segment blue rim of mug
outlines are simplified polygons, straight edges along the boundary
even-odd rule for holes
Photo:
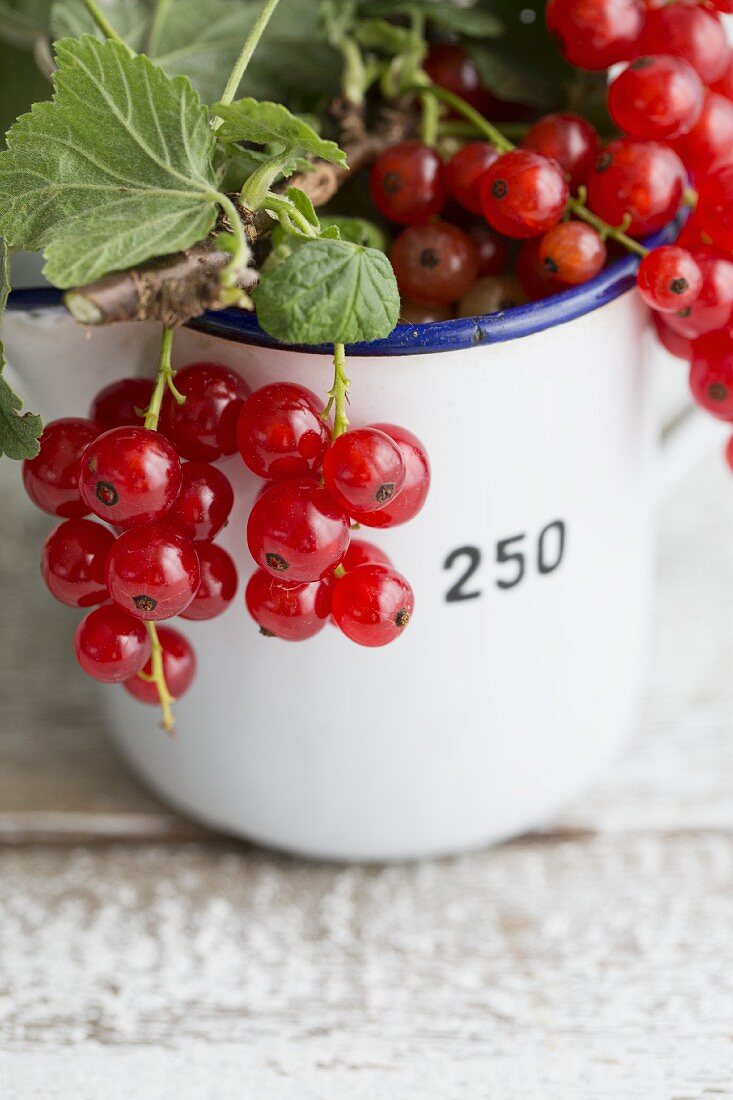
[[[425,354],[450,351],[509,341],[534,334],[578,318],[616,299],[634,285],[639,259],[636,255],[629,255],[609,265],[590,282],[544,299],[488,315],[412,325],[399,325],[387,338],[347,346],[347,354],[354,356],[375,356]],[[192,329],[242,344],[292,351],[332,354],[331,345],[283,345],[261,329],[254,314],[236,308],[206,313],[188,324]],[[51,286],[11,291],[7,309],[28,311],[62,306],[62,292]],[[673,240],[680,229],[677,219],[643,242],[647,247],[652,248]]]

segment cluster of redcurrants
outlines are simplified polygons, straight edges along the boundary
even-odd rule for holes
[[[237,373],[214,363],[195,363],[177,372],[175,386],[183,401],[169,393],[163,398],[158,431],[144,426],[143,418],[153,396],[153,381],[123,378],[97,394],[88,417],[53,420],[44,428],[38,456],[23,463],[26,492],[41,509],[63,520],[45,540],[41,569],[50,592],[68,607],[93,608],[77,626],[75,648],[80,666],[97,681],[122,684],[140,701],[157,704],[160,690],[153,674],[150,631],[145,625],[177,617],[192,620],[214,619],[232,603],[239,581],[232,557],[213,541],[226,525],[235,499],[230,480],[213,463],[240,451],[248,468],[268,481],[252,508],[246,537],[259,567],[247,586],[246,603],[263,633],[294,641],[314,636],[331,617],[346,635],[364,646],[382,646],[400,635],[413,611],[413,591],[378,548],[351,537],[351,521],[375,527],[393,526],[411,519],[423,505],[431,478],[423,445],[408,432],[390,424],[348,431],[332,442],[322,405],[311,391],[294,384],[269,384],[252,393]],[[191,684],[197,663],[190,643],[179,631],[163,626],[158,635],[167,689],[175,699]]]

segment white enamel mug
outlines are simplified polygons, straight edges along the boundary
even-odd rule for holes
[[[375,651],[354,646],[331,626],[306,644],[263,638],[243,606],[243,587],[253,567],[245,542],[246,516],[259,486],[236,455],[222,467],[235,483],[238,501],[223,540],[241,569],[240,592],[228,613],[213,622],[181,624],[199,653],[198,680],[176,705],[177,737],[169,740],[159,729],[157,711],[134,702],[121,688],[104,688],[110,730],[131,766],[159,795],[183,812],[234,835],[311,857],[377,860],[437,855],[483,846],[542,824],[600,775],[634,729],[645,679],[650,626],[658,438],[652,359],[658,360],[644,310],[630,286],[634,263],[623,261],[586,286],[547,301],[486,318],[399,329],[389,340],[356,349],[348,364],[352,382],[351,423],[396,422],[415,432],[428,448],[433,470],[431,494],[417,519],[394,530],[362,532],[384,548],[413,585],[417,605],[409,628],[395,644]],[[31,394],[42,395],[41,410],[52,415],[85,415],[94,392],[115,378],[154,370],[159,330],[147,323],[84,331],[65,314],[52,290],[16,293],[3,328],[10,360]],[[182,330],[175,339],[175,363],[207,358],[229,364],[255,388],[270,380],[294,380],[323,395],[331,385],[332,365],[327,353],[273,347],[250,316],[226,312],[203,319],[204,331]]]

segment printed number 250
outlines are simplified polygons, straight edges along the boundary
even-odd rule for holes
[[[482,550],[475,546],[462,546],[450,552],[444,563],[444,569],[450,571],[460,562],[463,566],[461,572],[446,594],[446,602],[459,602],[478,598],[483,594],[481,589],[470,584],[482,564]],[[526,542],[527,534],[519,534],[499,541],[495,548],[495,561],[502,569],[501,575],[496,577],[494,583],[501,590],[513,589],[525,579],[528,569]],[[537,537],[529,567],[535,564],[538,575],[546,576],[556,571],[562,562],[566,543],[566,524],[561,520],[555,520],[545,526]]]

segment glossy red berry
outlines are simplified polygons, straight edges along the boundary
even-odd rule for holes
[[[733,251],[733,163],[717,169],[700,182],[696,215],[701,228],[718,247],[726,251]]]
[[[642,297],[650,307],[666,314],[690,306],[702,291],[703,276],[699,266],[692,255],[686,250],[677,246],[662,246],[651,251],[642,259],[637,276],[638,289]]]
[[[213,462],[235,453],[237,449],[236,436],[237,422],[242,405],[250,391],[243,379],[233,370],[216,363],[198,362],[177,371],[175,378],[176,389],[187,399],[180,405],[170,394],[166,395],[160,429],[170,438],[182,458]]]
[[[98,516],[111,524],[124,527],[147,523],[162,517],[176,500],[182,483],[181,463],[171,443],[158,432],[139,427],[123,426],[103,433],[88,447],[83,456],[79,481],[80,493],[87,507]]]
[[[600,140],[594,126],[580,115],[565,112],[546,115],[531,126],[522,142],[522,146],[557,162],[567,179],[572,193],[584,183],[597,157],[600,147]]]
[[[702,275],[702,287],[696,299],[690,304],[672,313],[664,314],[667,325],[680,335],[691,340],[703,335],[720,329],[728,325],[733,315],[733,261],[717,254],[714,249],[701,247],[693,250],[692,255]]]
[[[466,231],[478,248],[479,267],[477,273],[477,277],[497,275],[503,272],[507,264],[507,246],[504,239],[483,222],[479,222],[470,226]]]
[[[392,146],[378,157],[372,168],[370,179],[370,190],[373,201],[380,213],[389,220],[400,225],[410,225],[425,222],[442,210],[448,195],[443,163],[433,148],[415,140],[410,140]]]
[[[542,237],[539,250],[539,260],[543,267],[550,275],[566,285],[579,285],[595,277],[604,266],[607,254],[606,245],[596,230],[585,223],[574,221],[569,221],[558,224]]]
[[[683,58],[696,70],[704,84],[708,85],[721,78],[729,59],[729,49],[724,29],[718,15],[700,5],[681,2],[667,4],[647,13],[644,29],[639,41],[639,53],[666,54]]]
[[[414,609],[414,597],[410,584],[397,572],[388,566],[367,564],[348,572],[333,585],[332,610],[334,619],[340,630],[351,640],[366,647],[378,647],[388,644],[401,635],[409,623]]]
[[[733,435],[728,441],[725,450],[725,458],[728,466],[733,472]]]
[[[722,76],[710,86],[712,91],[729,99],[733,99],[733,53],[732,51]]]
[[[709,333],[695,341],[693,345],[693,356],[690,369],[690,388],[696,402],[719,419],[729,421],[733,420],[733,341],[728,330]]]
[[[544,259],[541,255],[543,237],[537,237],[523,243],[519,250],[516,260],[516,276],[521,288],[529,301],[539,301],[558,293],[567,290],[567,284],[561,282],[549,269],[544,263]]]
[[[330,442],[330,427],[323,417],[323,404],[313,392],[295,383],[271,383],[253,392],[243,405],[238,422],[238,447],[243,460],[249,469],[258,476],[270,480],[284,480],[305,476],[319,469]]]
[[[547,27],[566,59],[574,66],[591,70],[602,70],[632,57],[644,23],[643,9],[639,0],[549,0],[546,11]]]
[[[95,609],[87,614],[78,625],[74,639],[76,657],[83,670],[94,679],[106,683],[120,683],[135,675],[144,667],[150,656],[150,643],[145,625],[117,605],[109,603]]]
[[[112,598],[133,616],[148,621],[165,620],[183,612],[192,602],[200,582],[200,570],[199,559],[194,545],[170,527],[162,523],[153,523],[128,529],[116,541],[107,559],[107,584]]]
[[[385,528],[397,526],[407,522],[416,516],[423,506],[430,486],[430,465],[425,447],[418,438],[406,429],[393,424],[380,423],[371,426],[388,435],[397,445],[401,452],[405,465],[405,479],[402,490],[383,508],[371,512],[352,510],[350,514],[354,520],[361,525],[376,528]]]
[[[492,144],[483,141],[467,142],[445,165],[446,182],[451,195],[462,207],[474,214],[480,214],[482,209],[480,192],[478,184],[483,175],[500,155]]]
[[[178,631],[170,627],[160,626],[157,631],[162,650],[163,672],[168,690],[174,700],[179,698],[187,691],[194,679],[196,670],[196,660],[195,653],[189,641]],[[158,687],[155,682],[136,675],[124,681],[124,688],[139,701],[149,705],[159,705]],[[152,663],[149,659],[141,671],[144,677],[150,677],[152,673]]]
[[[192,620],[207,620],[216,617],[224,612],[231,603],[236,593],[238,578],[236,567],[230,555],[222,548],[213,543],[201,543],[196,546],[200,567],[201,579],[194,599],[181,614],[182,618]]]
[[[399,234],[393,243],[389,255],[401,293],[414,301],[452,303],[462,296],[477,277],[479,261],[478,247],[468,235],[449,223],[436,222],[425,225],[408,227]]]
[[[659,313],[655,311],[652,315],[658,338],[663,347],[673,356],[689,363],[692,358],[692,341],[671,329],[667,322],[668,315]]]
[[[246,528],[249,550],[259,566],[285,583],[300,583],[318,580],[333,572],[346,553],[350,536],[349,518],[324,487],[309,478],[273,483],[255,502]]]
[[[145,413],[151,401],[154,385],[153,380],[141,378],[126,378],[112,383],[99,392],[93,401],[89,415],[102,432],[113,428],[130,425],[142,427]]]
[[[250,614],[260,628],[261,633],[267,636],[274,636],[287,641],[304,641],[318,634],[325,627],[331,608],[331,594],[326,584],[318,581],[293,585],[287,585],[263,570],[258,568],[249,580],[246,591],[246,604]]]
[[[405,464],[400,450],[390,437],[377,429],[367,427],[353,429],[339,436],[331,445],[325,455],[323,467],[324,483],[334,500],[350,513],[352,509],[370,512],[383,508],[401,491],[405,480]]]
[[[186,538],[195,543],[211,540],[216,537],[228,521],[234,502],[234,494],[230,481],[220,470],[210,464],[196,461],[190,461],[182,465],[182,479],[181,488],[177,498],[165,517],[166,522]]]
[[[656,142],[638,142],[624,139],[612,143],[601,152],[587,182],[589,208],[610,225],[618,226],[628,222],[626,231],[633,237],[643,236],[662,228],[678,212],[686,182],[686,174],[680,158],[667,146]]]
[[[90,509],[81,498],[78,485],[82,455],[100,432],[92,421],[79,418],[65,418],[47,423],[40,438],[40,450],[37,457],[23,461],[23,483],[29,497],[39,508],[48,513],[62,518],[77,518],[88,514]]]
[[[668,140],[689,132],[699,119],[702,111],[704,94],[702,81],[693,67],[682,58],[667,55],[638,57],[613,81],[609,88],[608,105],[612,119],[625,134],[641,139]]]
[[[380,548],[365,540],[357,538],[352,538],[349,548],[341,564],[344,570],[348,572],[362,565],[369,564],[383,565],[391,567],[392,563],[387,554]]]
[[[115,540],[111,532],[97,523],[81,518],[67,520],[58,525],[47,537],[43,547],[41,565],[42,575],[50,591],[55,598],[67,606],[80,608],[96,606],[108,599],[106,580],[106,562],[108,554]]]
[[[499,157],[481,179],[481,199],[484,216],[495,229],[506,236],[517,239],[526,239],[544,233],[559,221],[564,212],[568,197],[568,186],[560,169],[556,163],[531,150],[517,149]]]
[[[423,66],[426,73],[435,84],[448,90],[463,99],[481,113],[488,114],[494,105],[495,99],[483,85],[476,65],[463,49],[452,43],[432,45]]]
[[[722,95],[707,91],[702,112],[697,124],[686,134],[675,141],[673,147],[694,177],[698,179],[703,178],[709,171],[733,160],[733,102]]]

